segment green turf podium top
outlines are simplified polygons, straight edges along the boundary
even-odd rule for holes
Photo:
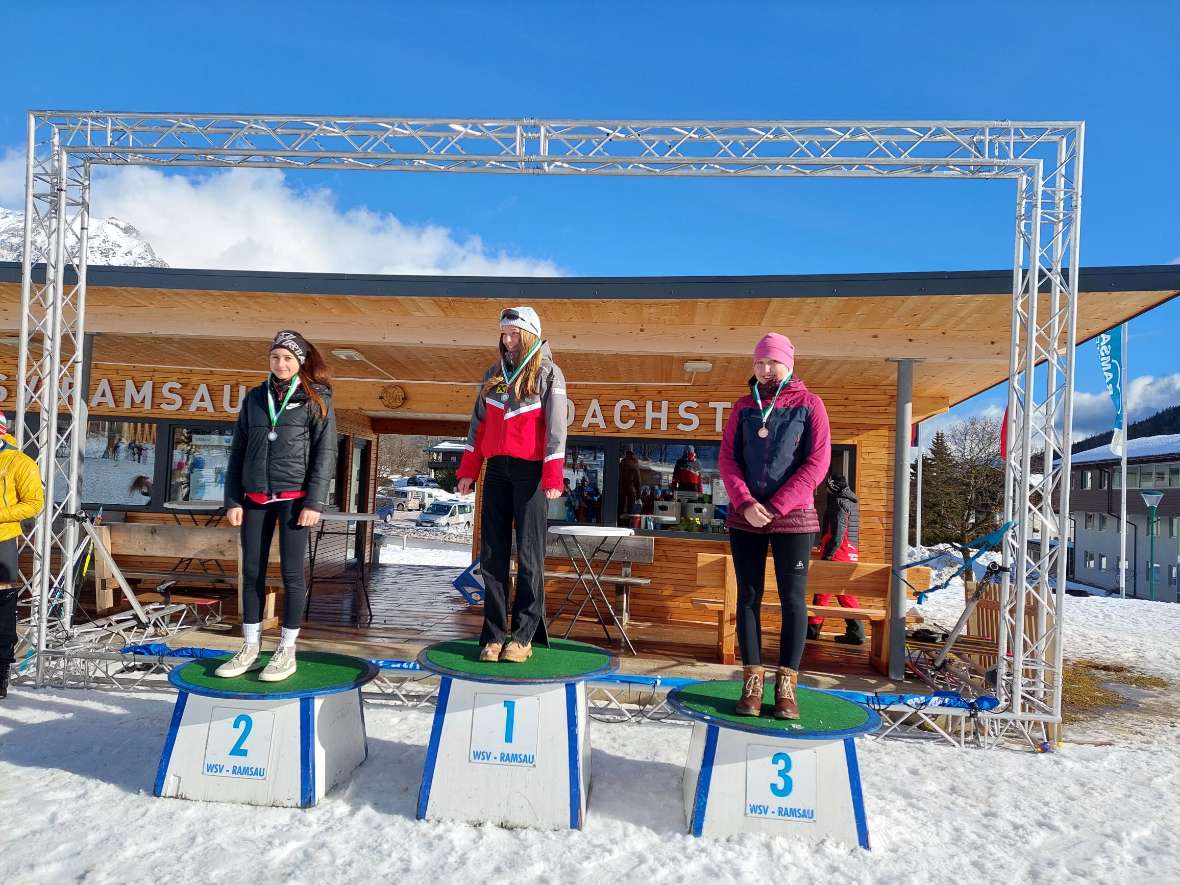
[[[259,678],[261,667],[234,678],[216,677],[213,671],[231,655],[199,659],[171,670],[168,679],[176,688],[202,696],[259,700],[277,700],[337,693],[355,689],[375,678],[379,669],[369,661],[349,656],[320,652],[297,652],[297,670],[291,677],[279,682],[262,682]],[[260,654],[259,663],[263,665],[270,659],[271,651]]]
[[[678,712],[690,718],[724,727],[776,737],[804,740],[836,740],[873,731],[881,724],[878,714],[868,708],[832,694],[799,686],[797,692],[801,718],[797,720],[777,720],[771,714],[774,703],[774,682],[769,679],[764,687],[763,712],[759,717],[737,715],[735,710],[743,684],[740,680],[702,682],[678,688],[669,693],[668,702]]]
[[[417,659],[423,669],[442,675],[470,681],[500,683],[561,683],[584,680],[614,672],[618,666],[617,660],[606,650],[589,644],[567,640],[551,639],[549,648],[534,642],[530,659],[522,663],[498,662],[483,662],[479,660],[480,645],[478,639],[472,638],[438,643],[422,650]]]

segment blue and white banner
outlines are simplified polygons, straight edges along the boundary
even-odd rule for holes
[[[1098,336],[1098,352],[1101,370],[1103,374],[1108,392],[1111,397],[1114,409],[1114,426],[1111,447],[1113,453],[1121,457],[1125,446],[1126,418],[1123,396],[1125,378],[1121,328],[1113,334],[1103,333]]]

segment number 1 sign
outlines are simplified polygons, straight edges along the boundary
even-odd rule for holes
[[[473,762],[487,764],[533,766],[537,764],[539,701],[537,697],[522,697],[488,693],[477,693],[474,698],[469,759]]]

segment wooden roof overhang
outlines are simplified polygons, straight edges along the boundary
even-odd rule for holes
[[[258,374],[267,342],[278,327],[298,329],[325,352],[337,381],[336,405],[380,419],[460,419],[468,414],[474,384],[490,362],[501,308],[531,302],[541,314],[545,333],[573,390],[649,389],[652,396],[691,398],[691,390],[739,387],[749,375],[752,345],[768,329],[789,334],[797,349],[797,374],[826,397],[894,389],[895,369],[889,359],[916,358],[914,418],[931,416],[1005,379],[1009,370],[1011,272],[698,278],[506,278],[406,277],[95,267],[88,270],[86,330],[94,335],[93,363]],[[1079,342],[1175,297],[1180,289],[1180,266],[1083,269],[1078,316]],[[0,264],[0,327],[19,328],[19,265]],[[382,402],[378,392],[391,384],[401,388],[406,398],[394,409]],[[708,359],[713,370],[692,376],[683,366],[690,359]],[[343,349],[359,351],[362,361],[341,359],[330,352]],[[16,354],[12,340],[0,346],[0,356]],[[1048,295],[1042,296],[1040,311],[1049,309]]]

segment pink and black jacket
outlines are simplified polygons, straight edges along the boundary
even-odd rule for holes
[[[757,533],[795,533],[818,532],[820,527],[814,504],[815,489],[826,479],[831,457],[831,438],[828,417],[821,398],[809,391],[800,379],[792,378],[779,394],[767,422],[768,436],[764,439],[757,434],[763,423],[753,394],[740,398],[734,405],[724,430],[719,459],[721,476],[730,500],[726,523],[728,528]],[[741,511],[754,500],[763,504],[775,518],[768,525],[756,528],[744,519]],[[778,384],[763,393],[764,406]]]
[[[538,394],[518,400],[515,389],[495,392],[485,396],[481,385],[500,370],[499,363],[488,369],[477,393],[464,453],[456,474],[458,478],[478,479],[483,462],[491,457],[504,456],[543,462],[542,487],[546,490],[563,488],[563,472],[567,424],[567,399],[564,376],[553,361],[549,347],[546,343],[541,350],[541,365]]]

